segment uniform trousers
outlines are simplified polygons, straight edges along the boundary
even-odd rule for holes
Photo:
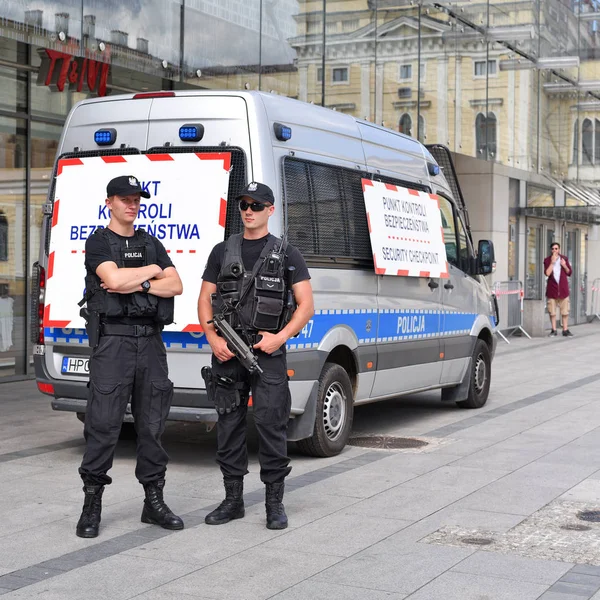
[[[84,431],[86,449],[79,472],[84,482],[93,485],[110,484],[112,480],[107,474],[113,463],[113,459],[127,405],[130,400],[137,436],[137,461],[135,473],[140,483],[144,484],[163,479],[165,475],[168,456],[160,442],[173,397],[173,385],[168,376],[166,352],[160,333],[147,337],[135,337],[115,335],[103,335],[92,353],[90,361],[90,379]]]
[[[287,426],[291,408],[291,396],[288,383],[286,353],[281,348],[270,355],[257,350],[258,363],[264,372],[251,374],[234,358],[220,364],[213,355],[212,368],[215,375],[232,378],[233,382],[246,384],[237,388],[216,386],[215,395],[241,393],[241,402],[239,408],[229,413],[219,414],[217,429],[217,461],[225,478],[241,478],[248,473],[248,455],[246,441],[246,424],[249,390],[252,389],[252,405],[255,424],[258,435],[259,446],[260,478],[265,483],[275,483],[283,480],[291,471],[287,454]]]

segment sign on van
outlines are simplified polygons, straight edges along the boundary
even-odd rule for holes
[[[201,332],[197,317],[197,301],[203,270],[212,247],[224,238],[224,232],[231,157],[230,153],[174,153],[61,159],[58,163],[47,274],[44,327],[65,328],[84,328],[84,320],[80,317],[78,303],[84,295],[85,261],[85,242],[97,229],[109,226],[110,214],[105,202],[107,183],[116,176],[129,175],[137,177],[143,189],[151,194],[149,199],[142,198],[135,227],[144,229],[159,239],[167,251],[182,280],[184,293],[175,299],[175,322],[165,328],[171,331]]]
[[[363,178],[362,183],[376,274],[385,275],[442,278],[448,278],[448,268],[438,196]]]

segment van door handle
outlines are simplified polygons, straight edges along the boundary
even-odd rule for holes
[[[449,290],[454,289],[454,285],[450,282],[447,282],[444,286],[445,289]]]
[[[439,287],[439,283],[438,283],[431,279],[428,283],[428,285],[433,291],[433,289],[437,289]]]

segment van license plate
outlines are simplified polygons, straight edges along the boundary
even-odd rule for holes
[[[70,357],[64,356],[62,362],[61,373],[66,374],[70,374],[89,375],[89,358],[75,357]]]

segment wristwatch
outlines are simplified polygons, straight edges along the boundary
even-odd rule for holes
[[[141,284],[142,290],[143,292],[147,294],[149,291],[151,286],[150,281],[146,280]]]

